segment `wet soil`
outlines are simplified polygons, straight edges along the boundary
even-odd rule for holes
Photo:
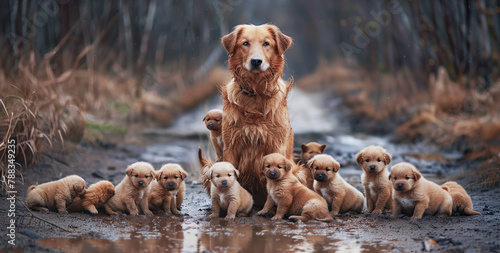
[[[111,144],[96,145],[84,144],[67,144],[64,151],[44,155],[37,164],[23,171],[24,184],[18,183],[16,208],[16,246],[9,246],[5,231],[8,209],[5,193],[0,196],[0,214],[2,218],[2,234],[0,238],[0,252],[155,252],[163,251],[174,252],[325,252],[345,251],[352,252],[419,252],[425,250],[455,252],[500,252],[500,188],[469,190],[476,210],[484,214],[480,216],[457,216],[445,218],[426,216],[421,220],[412,223],[406,215],[392,220],[386,214],[378,216],[366,214],[347,214],[336,217],[334,222],[326,223],[315,221],[293,223],[286,220],[276,222],[256,215],[256,208],[252,216],[228,221],[221,219],[208,220],[211,209],[210,201],[197,180],[196,146],[208,140],[193,138],[182,142],[169,142],[163,145],[174,146],[174,151],[191,150],[180,162],[190,174],[181,216],[167,216],[163,214],[152,216],[108,216],[104,214],[93,216],[83,213],[72,213],[65,215],[52,212],[45,214],[34,212],[42,220],[32,217],[30,212],[22,205],[29,185],[54,180],[69,174],[79,174],[90,184],[103,179],[109,180],[116,184],[122,179],[127,165],[142,159],[150,146]],[[358,147],[354,147],[352,152],[345,149],[339,150],[332,146],[327,151],[343,163],[344,178],[361,190],[359,179],[361,171],[349,161]],[[396,159],[419,162],[427,166],[430,173],[439,167],[448,175],[446,168],[463,168],[470,165],[457,162],[452,164],[425,161],[396,154]],[[433,181],[440,182],[445,181],[447,177],[428,174]],[[179,159],[172,155],[155,163],[156,167],[164,161]],[[349,143],[355,143],[356,139],[348,139]],[[308,140],[314,136],[302,136]],[[343,142],[338,137],[335,142]]]

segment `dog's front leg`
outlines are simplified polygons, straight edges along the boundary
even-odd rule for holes
[[[425,211],[428,207],[429,204],[428,201],[424,200],[419,202],[415,205],[415,206],[414,210],[413,215],[410,220],[413,221],[417,220],[422,218]]]
[[[365,197],[367,206],[366,207],[366,212],[371,213],[374,209],[374,203],[373,203],[371,191],[367,188],[369,187],[365,187]]]
[[[269,213],[271,209],[275,206],[275,202],[274,201],[270,195],[271,194],[268,194],[267,199],[262,210],[257,213],[257,215],[262,216],[263,216]]]
[[[393,199],[392,204],[391,214],[391,218],[398,218],[398,217],[401,212],[401,206],[400,202],[396,199]]]
[[[166,214],[169,215],[172,213],[171,210],[172,201],[170,200],[172,200],[171,196],[166,195],[164,196],[163,205],[163,209]]]
[[[67,214],[68,213],[66,209],[66,200],[63,195],[57,194],[54,196],[57,209],[59,213]]]
[[[372,213],[377,215],[382,213],[385,207],[391,196],[391,189],[389,189],[385,188],[378,196],[375,206],[375,208]]]
[[[227,214],[225,218],[227,220],[234,219],[236,216],[238,209],[239,205],[240,207],[240,202],[239,198],[233,196],[233,197],[230,198],[228,207]]]
[[[220,215],[220,205],[219,196],[215,194],[212,193],[211,199],[212,201],[212,215],[211,213],[210,218],[218,218]]]
[[[111,207],[110,207],[108,203],[107,203],[104,205],[105,211],[108,215],[114,215],[118,214],[117,212],[113,211]]]
[[[272,220],[280,220],[287,214],[290,209],[292,202],[293,201],[281,201],[277,204],[277,208],[275,216],[272,217]]]
[[[338,215],[340,211],[344,201],[345,195],[345,191],[340,191],[333,197],[332,202],[332,204],[331,209],[332,207],[331,215],[334,216]]]
[[[96,209],[95,205],[89,204],[91,205],[84,206],[84,209],[88,211],[93,215],[97,215],[98,214],[98,210]]]
[[[168,199],[171,199],[170,203],[171,201],[170,207],[171,213],[176,214],[176,215],[180,214],[180,213],[177,208],[177,193],[171,193],[172,195],[172,197]]]
[[[140,203],[140,208],[141,206],[142,212],[146,215],[153,215],[152,211],[149,210],[149,208],[148,195],[146,194],[145,193]]]

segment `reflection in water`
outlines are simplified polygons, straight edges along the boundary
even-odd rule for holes
[[[359,241],[359,233],[367,229],[370,225],[369,223],[356,227],[351,224],[349,218],[337,218],[337,222],[325,223],[312,221],[305,223],[292,223],[287,221],[273,222],[262,217],[241,218],[234,222],[222,220],[207,221],[203,219],[161,216],[139,221],[133,219],[120,217],[120,219],[129,219],[128,228],[122,227],[124,223],[118,222],[112,225],[118,225],[114,233],[122,236],[113,241],[102,239],[90,239],[79,236],[72,238],[47,238],[38,240],[39,244],[66,252],[182,252],[201,252],[205,251],[220,252],[361,252],[372,252],[391,251],[393,246],[381,241]],[[349,222],[349,229],[345,228]]]

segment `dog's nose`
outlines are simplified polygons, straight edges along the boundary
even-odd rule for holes
[[[209,123],[208,126],[209,127],[213,127],[213,123]]]
[[[144,183],[143,181],[139,181],[138,184],[142,186]]]
[[[225,180],[221,182],[222,186],[225,186],[223,187],[227,186],[227,180],[226,182]]]
[[[399,183],[398,185],[397,183],[397,188],[400,189],[404,188],[403,187],[403,184]]]
[[[166,185],[170,188],[173,188],[174,187],[174,183],[168,183],[168,185]]]
[[[323,174],[317,174],[315,177],[316,180],[319,181],[324,181],[326,180],[326,176]]]
[[[375,165],[374,165],[370,166],[371,171],[372,170],[375,170],[376,166],[375,168]]]
[[[262,60],[261,58],[256,57],[251,59],[251,63],[252,67],[257,68],[261,65],[263,61]]]

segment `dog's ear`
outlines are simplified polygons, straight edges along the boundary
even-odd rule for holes
[[[287,172],[291,170],[294,165],[289,159],[284,158],[285,162],[285,171]]]
[[[222,37],[221,42],[225,49],[229,55],[229,56],[233,55],[235,46],[237,41],[237,38],[244,28],[243,26],[239,25],[235,27],[231,33]]]
[[[163,171],[158,172],[160,173],[156,173],[156,175],[155,179],[158,181],[160,181],[163,173]]]
[[[207,170],[203,175],[204,177],[210,180],[212,180],[213,169],[211,168]]]
[[[310,169],[311,170],[313,168],[315,159],[311,159],[306,165],[306,167]]]
[[[239,170],[235,169],[234,172],[237,178],[239,178],[240,174]]]
[[[202,121],[205,122],[207,119],[208,115],[206,115],[203,119]]]
[[[108,194],[113,195],[115,194],[115,190],[112,188],[108,188],[107,191]]]
[[[132,176],[134,169],[133,167],[130,167],[125,170],[127,171],[125,171],[127,176],[130,177]]]
[[[388,179],[391,180],[391,174],[389,174]]]
[[[307,150],[307,145],[306,144],[302,144],[301,146],[302,152],[306,152]]]
[[[292,38],[282,33],[278,27],[273,25],[267,25],[270,30],[274,33],[275,37],[278,54],[281,55],[291,46],[292,42]]]
[[[188,173],[182,169],[180,171],[181,179],[184,180],[188,175]]]
[[[384,153],[384,162],[387,166],[392,160],[392,157],[389,153],[385,152]]]
[[[413,174],[416,182],[417,181],[422,177],[422,176],[420,172],[415,169],[413,169]]]
[[[321,145],[320,147],[321,153],[323,153],[326,147],[326,145]]]
[[[157,175],[157,174],[153,169],[151,172],[152,179],[156,179]]]
[[[333,167],[333,171],[338,172],[340,168],[340,164],[338,162],[332,161]]]
[[[444,185],[441,185],[441,188],[446,191],[449,191],[448,187]]]
[[[356,156],[356,160],[359,165],[363,165],[362,164],[364,160],[363,156],[363,152],[359,152]]]

